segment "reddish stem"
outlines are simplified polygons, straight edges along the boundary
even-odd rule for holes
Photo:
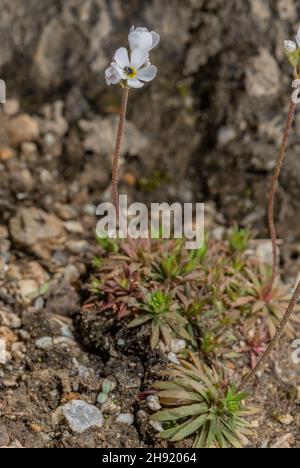
[[[269,227],[272,243],[272,276],[270,284],[266,292],[266,297],[270,293],[273,287],[275,279],[276,279],[277,271],[278,256],[277,249],[277,239],[276,228],[274,218],[274,211],[275,199],[278,183],[278,181],[281,171],[285,156],[286,149],[291,129],[296,107],[296,105],[291,99],[290,104],[289,111],[279,156],[277,160],[275,168],[272,179],[270,192],[268,206],[268,219]]]
[[[271,292],[277,273],[277,262],[278,258],[277,251],[277,243],[276,230],[274,218],[274,209],[275,199],[278,182],[285,156],[286,149],[288,142],[296,107],[296,102],[295,104],[291,98],[288,116],[284,132],[283,139],[272,180],[268,208],[268,217],[272,243],[273,254],[272,277],[271,282],[267,291],[266,296]],[[277,328],[276,332],[268,347],[255,367],[245,378],[239,387],[242,391],[248,384],[266,364],[272,352],[278,344],[284,333],[286,327],[300,296],[300,282],[299,282],[291,300],[285,313]]]
[[[289,305],[280,323],[277,328],[276,332],[268,347],[254,369],[248,374],[242,382],[239,389],[242,390],[246,387],[251,380],[256,376],[259,371],[263,369],[267,362],[271,354],[279,342],[283,335],[287,324],[291,316],[300,296],[300,280]]]
[[[122,140],[125,124],[126,115],[128,99],[129,90],[127,87],[123,87],[123,92],[120,113],[118,130],[115,149],[114,152],[112,164],[112,188],[111,190],[113,203],[116,209],[117,221],[118,223],[119,215],[119,198],[118,189],[119,167],[119,159]]]

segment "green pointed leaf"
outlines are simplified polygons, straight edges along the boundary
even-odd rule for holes
[[[182,386],[181,386],[174,382],[176,381],[159,381],[161,382],[156,382],[151,386],[154,387],[155,389],[164,390],[182,390]]]
[[[190,392],[183,390],[177,391],[179,390],[171,390],[167,391],[160,391],[158,395],[160,399],[164,399],[173,400],[174,404],[179,404],[184,401],[190,402],[195,401],[200,401],[203,399],[196,393]]]
[[[179,431],[189,424],[189,421],[186,422],[180,425],[178,425],[172,428],[165,430],[159,434],[159,437],[163,439],[170,439],[176,435]]]
[[[171,331],[168,325],[165,325],[161,324],[160,327],[160,331],[167,346],[171,349],[172,341],[171,335]]]
[[[227,449],[228,447],[228,445],[223,435],[221,428],[218,426],[216,434],[216,439],[219,445],[222,449]]]
[[[134,328],[140,326],[145,323],[152,319],[153,318],[152,315],[148,314],[149,315],[143,315],[131,321],[128,325],[129,328]]]
[[[203,448],[205,447],[208,433],[209,426],[207,422],[201,430],[200,428],[200,432],[199,434],[196,438],[193,447],[196,448]]]
[[[212,445],[215,440],[215,437],[217,432],[218,426],[217,428],[217,423],[215,420],[211,420],[208,434],[206,444],[208,448],[211,448]]]
[[[150,341],[150,345],[152,349],[155,349],[158,344],[159,340],[160,332],[160,323],[159,319],[154,319],[151,324],[152,332]]]
[[[206,423],[207,419],[207,414],[203,414],[205,415],[201,415],[193,420],[183,428],[178,431],[174,437],[172,437],[171,441],[176,442],[174,441],[179,441],[189,436],[195,432]]]
[[[243,448],[243,446],[237,437],[236,437],[225,428],[223,430],[223,434],[224,436],[228,441],[234,448]]]
[[[184,406],[168,410],[159,411],[152,416],[153,420],[162,422],[167,421],[172,421],[180,419],[189,416],[199,415],[208,411],[208,408],[206,404],[191,404],[193,405]]]

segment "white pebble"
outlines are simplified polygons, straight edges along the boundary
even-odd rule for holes
[[[171,342],[171,351],[176,354],[182,351],[186,348],[186,341],[182,339],[172,339]]]
[[[156,421],[150,420],[149,423],[153,429],[157,432],[162,432],[164,430],[162,424],[158,421]]]
[[[122,423],[123,424],[132,425],[134,421],[134,417],[132,413],[122,413],[116,418],[116,422]]]
[[[96,427],[100,428],[103,426],[104,420],[103,416],[101,412],[98,408],[94,406],[89,404],[82,400],[73,400],[62,407],[62,413],[68,423],[70,427],[73,431],[78,433],[82,433],[91,428]]]
[[[48,350],[52,347],[53,343],[53,341],[51,337],[46,336],[41,338],[40,338],[36,340],[35,345],[38,349],[44,350]]]
[[[158,397],[154,395],[151,395],[147,397],[146,402],[149,409],[153,411],[157,411],[161,409],[161,407],[160,402]]]
[[[179,361],[176,354],[174,352],[170,352],[167,357],[168,357],[168,359],[171,363],[175,364],[179,364]]]

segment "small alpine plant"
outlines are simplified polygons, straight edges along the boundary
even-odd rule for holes
[[[108,86],[118,84],[123,88],[122,103],[121,103],[119,124],[115,148],[112,165],[112,199],[116,210],[117,220],[119,217],[118,177],[119,164],[119,160],[122,138],[124,130],[128,100],[129,90],[132,88],[142,88],[147,82],[151,82],[157,75],[157,68],[150,61],[150,52],[160,43],[160,35],[143,27],[136,27],[132,26],[128,38],[130,49],[130,55],[125,47],[121,47],[115,52],[112,63],[105,71],[105,79]]]

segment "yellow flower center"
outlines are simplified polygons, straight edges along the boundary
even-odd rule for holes
[[[134,79],[135,78],[137,74],[137,70],[135,68],[129,67],[125,67],[124,70],[126,74],[130,79]]]

